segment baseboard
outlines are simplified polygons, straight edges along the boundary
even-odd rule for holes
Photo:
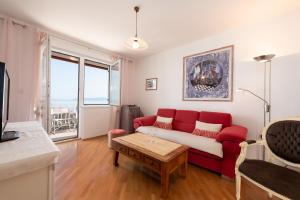
[[[81,140],[81,138],[70,138],[72,139],[67,139],[59,141],[55,141],[54,143],[57,144],[59,144],[72,141]]]

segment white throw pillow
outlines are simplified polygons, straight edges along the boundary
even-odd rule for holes
[[[158,122],[167,123],[170,124],[168,123],[172,123],[173,118],[170,118],[157,116],[156,122],[157,121]]]
[[[197,121],[196,120],[196,125],[195,129],[203,130],[208,131],[216,132],[220,132],[222,128],[222,124],[216,124],[208,123]]]

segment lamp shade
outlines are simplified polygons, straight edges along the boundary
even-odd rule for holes
[[[254,56],[254,60],[258,61],[259,62],[267,62],[272,60],[272,58],[276,55],[274,54],[270,54],[266,55],[263,55],[255,57]]]
[[[125,43],[125,47],[133,50],[144,50],[148,48],[148,44],[141,38],[135,37],[130,37]]]

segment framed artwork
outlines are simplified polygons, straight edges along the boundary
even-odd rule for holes
[[[146,90],[157,90],[157,78],[149,78],[151,79],[146,79]]]
[[[197,101],[232,101],[232,82],[233,60],[234,46],[232,45],[221,48],[193,55],[187,56],[183,58],[183,100],[190,101],[196,100]]]

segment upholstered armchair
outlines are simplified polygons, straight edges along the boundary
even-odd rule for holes
[[[265,128],[262,134],[262,140],[258,141],[251,140],[240,143],[241,148],[241,152],[236,164],[236,198],[240,200],[241,182],[241,177],[242,177],[268,192],[270,196],[274,195],[282,199],[300,199],[300,173],[295,170],[300,168],[300,118],[294,118],[279,121],[272,123]],[[246,159],[247,148],[254,145],[263,145],[267,153],[267,161]],[[272,159],[280,161],[281,165],[277,165],[270,162]]]

